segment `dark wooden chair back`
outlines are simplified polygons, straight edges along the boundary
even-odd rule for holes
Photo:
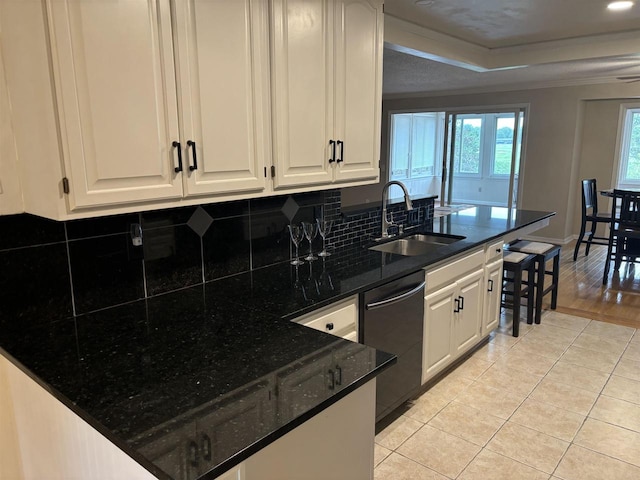
[[[614,210],[616,202],[621,206],[616,221],[618,224],[618,230],[638,230],[640,233],[640,192],[634,192],[614,189]]]
[[[583,216],[590,215],[596,216],[598,212],[597,197],[597,192],[596,179],[586,179],[582,181],[582,198]],[[592,209],[592,212],[588,212],[589,209]]]

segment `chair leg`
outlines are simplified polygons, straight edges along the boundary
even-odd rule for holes
[[[583,238],[585,233],[586,226],[586,222],[583,218],[581,225],[580,233],[576,243],[575,249],[574,250],[573,261],[576,261],[581,243],[583,242]]]
[[[591,229],[589,237],[587,241],[587,245],[585,251],[585,256],[588,256],[593,238],[595,234],[597,226],[597,222],[593,221],[591,227]]]
[[[607,286],[608,280],[612,252],[613,246],[613,238],[610,238],[607,249],[607,254],[606,256],[602,284]]]
[[[560,254],[558,253],[553,260],[553,271],[552,276],[553,286],[551,298],[551,309],[555,311],[557,304],[558,291],[559,279],[559,274]]]
[[[616,244],[616,250],[614,264],[614,270],[615,272],[619,271],[620,265],[621,265],[624,247],[624,245],[620,245],[620,238],[618,238],[618,240]]]

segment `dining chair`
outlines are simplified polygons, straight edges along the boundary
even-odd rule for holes
[[[607,285],[611,261],[614,260],[614,271],[618,271],[622,261],[633,262],[639,261],[640,257],[640,192],[614,189],[613,196],[612,216],[613,220],[610,232],[608,248],[603,279],[603,285]]]
[[[611,225],[612,217],[611,213],[599,213],[598,210],[596,179],[586,179],[582,181],[582,213],[580,233],[575,246],[573,260],[576,261],[581,243],[586,243],[585,256],[588,256],[592,244],[605,245],[609,244],[609,237],[600,237],[595,235],[597,226],[599,223]],[[591,222],[590,230],[586,232],[587,222]]]

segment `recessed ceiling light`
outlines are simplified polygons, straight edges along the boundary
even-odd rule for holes
[[[612,2],[607,5],[607,9],[616,11],[629,9],[634,5],[634,1],[616,1]]]
[[[415,0],[415,5],[420,6],[430,6],[434,4],[436,2],[433,0]]]

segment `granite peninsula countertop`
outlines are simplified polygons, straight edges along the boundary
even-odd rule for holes
[[[219,421],[233,417],[225,426],[234,432],[217,445],[209,461],[188,478],[213,479],[375,377],[378,373],[395,362],[395,356],[290,322],[295,317],[411,273],[554,215],[554,213],[489,207],[476,207],[433,220],[433,232],[467,237],[423,256],[407,257],[354,247],[297,268],[285,263],[229,277],[171,293],[85,315],[53,321],[4,323],[0,332],[0,352],[100,432],[159,478],[173,478],[164,461],[154,458],[153,445],[189,428],[196,431],[202,418],[220,413]],[[326,360],[340,358],[345,381],[333,389],[323,388],[313,392],[288,387],[287,377]],[[260,420],[232,412],[238,402],[264,402]]]

